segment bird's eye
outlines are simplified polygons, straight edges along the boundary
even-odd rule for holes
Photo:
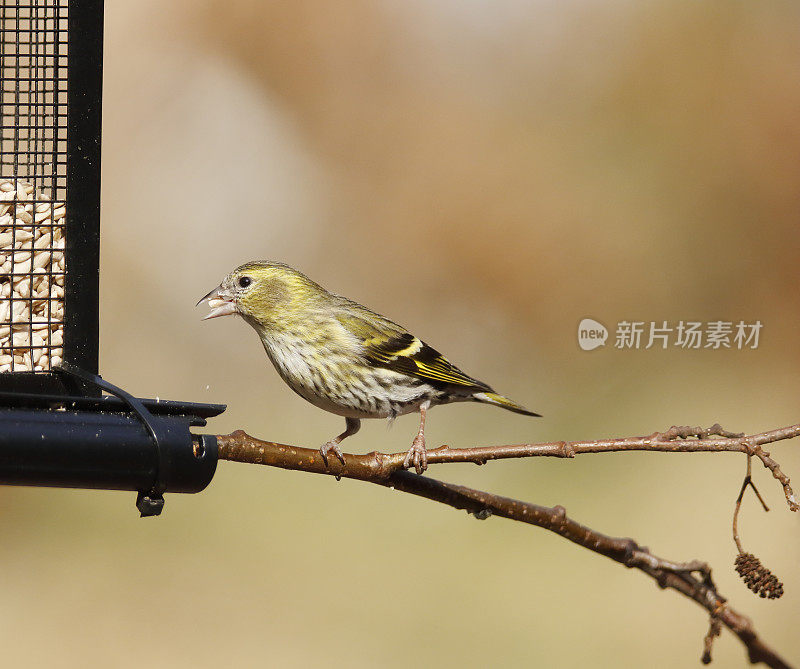
[[[248,276],[244,276],[238,279],[238,285],[242,288],[246,288],[252,283],[252,279]]]

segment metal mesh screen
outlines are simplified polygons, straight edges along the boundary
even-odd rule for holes
[[[31,0],[24,2],[0,1],[0,80],[2,87],[0,106],[0,372],[45,371],[60,363],[63,356],[66,198],[67,110],[67,0]]]

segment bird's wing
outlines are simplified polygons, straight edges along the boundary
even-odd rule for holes
[[[469,376],[456,367],[437,351],[398,325],[362,307],[364,311],[357,315],[350,311],[337,316],[341,324],[360,341],[366,360],[370,364],[388,369],[440,386],[452,385],[484,391],[491,391],[488,385]]]
[[[367,358],[375,364],[436,384],[455,385],[480,390],[490,390],[487,385],[469,376],[456,367],[436,350],[409,333],[391,339],[373,342],[365,347]]]

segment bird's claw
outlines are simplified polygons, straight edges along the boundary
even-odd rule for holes
[[[324,462],[327,468],[329,465],[327,455],[332,452],[343,466],[346,463],[342,452],[337,442],[332,440],[322,445],[319,450]]]
[[[427,468],[427,453],[423,435],[419,434],[414,440],[411,447],[406,454],[403,464],[404,469],[408,469],[413,464],[417,474],[422,474]]]

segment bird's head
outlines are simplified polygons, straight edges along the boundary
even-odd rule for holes
[[[228,274],[218,286],[198,301],[197,306],[205,300],[212,309],[202,320],[224,316],[238,314],[256,328],[277,327],[290,322],[293,316],[313,306],[324,289],[301,273],[285,264],[271,261],[255,261],[243,264]]]

